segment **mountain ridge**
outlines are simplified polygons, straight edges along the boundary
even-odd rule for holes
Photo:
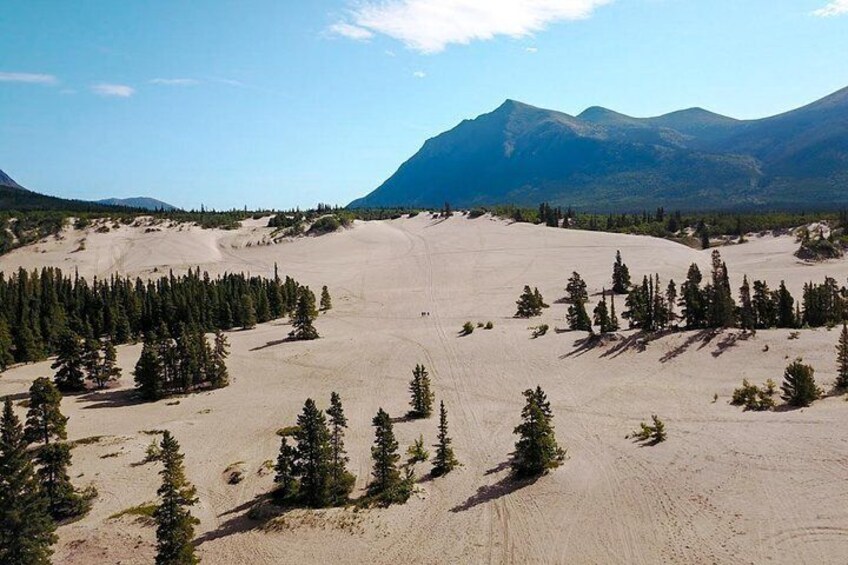
[[[848,87],[797,109],[756,120],[740,120],[695,107],[641,119],[595,105],[575,116],[509,99],[492,111],[461,122],[457,126],[430,139],[373,192],[352,202],[350,207],[441,206],[446,200],[455,206],[510,204],[536,206],[540,201],[599,210],[619,210],[658,206],[674,206],[687,209],[715,209],[807,206],[830,199],[835,205],[848,203]]]

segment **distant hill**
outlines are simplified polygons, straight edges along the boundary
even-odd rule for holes
[[[814,103],[786,113],[758,120],[738,120],[695,107],[651,118],[636,118],[598,107],[589,108],[577,117],[508,100],[493,112],[462,122],[452,129],[429,140],[384,183],[368,195],[351,203],[350,207],[440,206],[449,201],[454,207],[503,204],[534,206],[541,202],[597,210],[636,210],[658,206],[686,209],[741,209],[840,206],[848,205],[848,87]]]
[[[58,198],[37,193],[24,188],[13,180],[0,169],[0,211],[14,210],[19,211],[50,210],[77,211],[103,211],[108,210],[107,206],[91,202]]]
[[[134,208],[154,211],[159,210],[170,211],[178,208],[163,201],[148,197],[133,197],[131,198],[110,198],[97,201],[98,204],[102,204],[110,206],[121,206]]]

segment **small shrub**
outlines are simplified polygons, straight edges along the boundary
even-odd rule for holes
[[[161,449],[157,440],[154,438],[145,450],[145,457],[141,463],[149,463],[153,462],[158,461],[161,455]]]
[[[469,321],[463,325],[462,330],[460,333],[465,336],[472,334],[474,330],[474,325]]]
[[[409,463],[414,464],[427,461],[430,455],[428,451],[425,449],[424,444],[423,435],[420,435],[418,439],[415,440],[413,444],[408,447],[407,452],[409,456]]]
[[[485,329],[488,330],[489,330],[493,329],[494,325],[492,321],[488,321],[485,325]]]
[[[301,428],[297,425],[294,425],[281,428],[276,431],[276,435],[283,437],[293,437]]]
[[[632,432],[625,438],[632,438],[639,442],[649,442],[648,445],[655,445],[664,441],[668,438],[664,423],[657,415],[652,415],[652,424],[648,424],[644,422],[640,422],[640,429]]]
[[[775,404],[773,396],[776,390],[775,382],[770,379],[766,381],[762,388],[756,386],[749,383],[747,379],[743,379],[742,386],[734,390],[731,401],[731,405],[744,406],[744,410],[763,411],[772,409]]]
[[[157,507],[157,503],[147,503],[135,506],[134,506],[121,511],[109,516],[110,521],[125,516],[135,517],[136,521],[144,525],[151,525],[155,523],[153,516]]]
[[[484,323],[482,322],[477,322],[477,328],[484,328]]]
[[[548,324],[542,324],[535,327],[534,326],[532,336],[533,338],[537,338],[545,335],[549,328]]]

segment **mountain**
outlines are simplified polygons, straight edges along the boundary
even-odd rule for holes
[[[65,199],[36,193],[22,187],[0,169],[0,212],[7,211],[57,210],[70,211],[104,211],[109,209],[103,205],[85,201]]]
[[[148,210],[155,211],[160,210],[169,211],[178,209],[175,206],[153,198],[147,197],[133,197],[131,198],[110,198],[97,201],[98,204],[102,204],[110,206],[120,206]]]
[[[574,116],[508,100],[494,111],[466,121],[428,141],[388,179],[370,194],[351,203],[350,207],[440,206],[449,201],[455,207],[503,204],[534,206],[541,202],[594,210],[637,210],[659,206],[680,209],[741,209],[840,206],[848,205],[848,87],[807,106],[772,117],[755,120],[737,120],[696,107],[650,118],[636,118],[596,106]]]

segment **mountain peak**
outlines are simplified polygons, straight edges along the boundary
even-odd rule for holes
[[[17,183],[10,177],[1,170],[0,171],[0,186],[2,186],[20,190],[26,190]]]

